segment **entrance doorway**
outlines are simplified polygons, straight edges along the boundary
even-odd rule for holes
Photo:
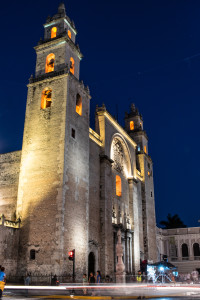
[[[88,278],[90,274],[90,272],[93,272],[94,276],[95,274],[95,256],[93,252],[90,252],[88,258]]]

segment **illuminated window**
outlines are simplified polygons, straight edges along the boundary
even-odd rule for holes
[[[32,249],[30,251],[30,258],[31,260],[35,260],[35,251],[36,250]]]
[[[139,145],[138,144],[137,150],[140,151],[141,149]]]
[[[147,153],[147,148],[145,144],[144,148],[144,152]]]
[[[57,27],[53,27],[51,30],[51,38],[55,38],[57,34]]]
[[[72,31],[68,30],[68,36],[71,40],[71,32]]]
[[[121,196],[122,194],[121,184],[121,180],[120,176],[116,175],[116,194],[117,196]]]
[[[134,130],[134,122],[132,121],[130,121],[130,130]]]
[[[51,106],[52,101],[51,96],[52,98],[52,90],[45,89],[44,91],[43,89],[41,100],[41,109],[43,109],[47,108]]]
[[[74,60],[71,56],[70,61],[70,71],[73,75],[74,73],[74,68],[75,70],[74,64],[75,66]]]
[[[76,112],[80,115],[82,115],[82,97],[78,94],[77,93],[76,100]]]
[[[46,62],[45,73],[48,73],[54,71],[55,57],[56,56],[52,53],[48,55],[46,59]]]
[[[150,171],[148,171],[148,176],[150,176]]]

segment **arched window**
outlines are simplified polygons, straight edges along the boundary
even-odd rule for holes
[[[147,146],[145,144],[144,148],[144,152],[147,153]]]
[[[81,117],[82,113],[82,97],[78,94],[77,93],[76,100],[76,111]]]
[[[130,130],[134,130],[134,121],[130,121]]]
[[[193,245],[193,249],[194,257],[200,257],[200,251],[199,244],[198,243],[194,243]]]
[[[46,62],[45,73],[48,73],[54,71],[55,57],[56,56],[52,53],[48,55],[46,59]]]
[[[41,109],[44,109],[50,107],[52,102],[52,90],[50,89],[44,89],[42,93],[41,102]]]
[[[35,260],[35,251],[36,250],[32,249],[30,251],[30,258],[31,260]]]
[[[53,27],[51,30],[51,38],[55,38],[57,34],[57,27]]]
[[[71,56],[70,61],[70,71],[74,76],[75,63],[73,58]]]
[[[188,258],[189,254],[188,249],[188,245],[186,244],[182,244],[182,257],[184,258]]]
[[[71,32],[72,31],[68,30],[68,36],[71,40]]]
[[[121,180],[120,176],[118,175],[116,175],[116,194],[117,196],[121,196],[122,195]]]

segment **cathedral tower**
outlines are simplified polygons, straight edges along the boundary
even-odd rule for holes
[[[44,39],[39,41],[35,49],[37,55],[35,76],[31,76],[28,86],[28,91],[21,162],[17,206],[17,216],[21,218],[22,223],[20,236],[19,269],[22,273],[27,270],[45,274],[54,272],[58,275],[65,272],[72,273],[72,264],[67,258],[68,251],[76,248],[76,266],[81,274],[86,271],[85,261],[87,261],[88,233],[89,153],[89,105],[90,99],[89,90],[79,80],[79,68],[82,55],[78,46],[75,42],[77,32],[74,24],[66,14],[64,4],[60,4],[56,15],[49,17],[44,25]]]
[[[151,157],[148,154],[148,138],[146,133],[143,129],[143,120],[142,116],[138,111],[134,104],[132,103],[130,112],[125,114],[125,128],[128,133],[131,137],[137,144],[137,150],[136,159],[137,169],[140,173],[142,181],[141,182],[142,187],[141,191],[142,195],[142,209],[143,225],[144,247],[144,258],[150,261],[156,261],[157,256],[156,249],[156,231],[155,206],[154,194],[153,171],[153,165]]]

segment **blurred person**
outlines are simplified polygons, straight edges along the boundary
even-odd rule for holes
[[[25,286],[29,286],[30,284],[30,279],[31,281],[30,275],[28,272],[27,275],[25,277],[24,282]]]
[[[1,299],[4,289],[6,282],[6,275],[4,271],[5,271],[5,268],[3,267],[1,267],[0,276],[0,299]]]
[[[87,285],[88,283],[87,277],[86,274],[83,274],[83,285]],[[87,294],[87,290],[85,287],[83,290],[83,294],[86,295]]]
[[[186,276],[187,280],[187,283],[190,283],[191,281],[191,274],[189,272]]]
[[[99,269],[97,272],[97,278],[96,276],[97,282],[96,280],[97,284],[100,284],[101,280],[101,275]]]
[[[197,270],[194,269],[191,273],[191,276],[194,283],[197,283],[198,281],[199,274]]]
[[[90,272],[89,280],[89,284],[93,285],[94,283],[95,285],[96,279],[94,275],[93,272]]]
[[[93,273],[94,272],[90,272],[89,280],[89,284],[92,285],[94,285],[96,281],[96,279]],[[92,296],[95,296],[95,292],[93,290],[92,292]]]
[[[56,286],[58,281],[57,280],[57,275],[55,274],[52,279],[51,281],[51,285]]]
[[[136,278],[137,282],[140,283],[142,282],[142,276],[141,271],[138,271],[138,274]]]

